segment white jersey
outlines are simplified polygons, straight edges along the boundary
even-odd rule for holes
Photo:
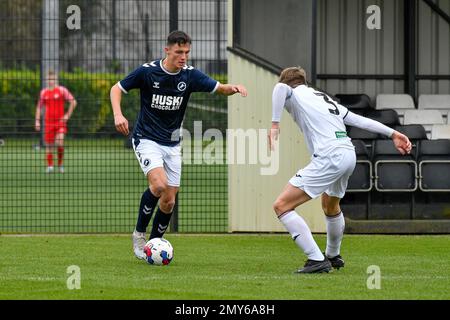
[[[282,104],[292,117],[297,124],[304,135],[308,149],[312,155],[324,155],[328,153],[333,149],[337,147],[342,147],[354,150],[354,147],[347,135],[344,119],[348,113],[348,109],[330,98],[328,95],[305,85],[301,85],[293,89],[287,85],[279,82],[274,88],[273,99],[273,105],[274,109],[273,120],[279,122],[281,117],[281,111],[277,114],[279,107],[277,104]]]

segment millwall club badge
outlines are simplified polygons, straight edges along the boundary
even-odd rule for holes
[[[180,82],[179,84],[178,82],[177,89],[180,91],[185,91],[186,87],[186,83],[184,82]]]

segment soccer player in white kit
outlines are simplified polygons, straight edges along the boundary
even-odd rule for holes
[[[406,136],[376,121],[352,113],[345,107],[333,100],[330,96],[307,85],[305,71],[299,67],[292,67],[282,70],[278,84],[274,87],[272,99],[272,125],[269,137],[269,144],[273,150],[280,131],[279,125],[283,108],[288,111],[303,133],[308,149],[312,156],[311,161],[305,168],[299,170],[290,180],[273,205],[274,210],[281,222],[291,235],[296,244],[307,256],[307,260],[304,266],[296,272],[301,273],[318,273],[331,271],[333,267],[338,269],[344,266],[344,261],[340,254],[340,248],[343,236],[345,225],[344,217],[339,205],[340,200],[344,196],[348,181],[356,165],[356,156],[351,139],[347,137],[345,125],[355,126],[390,137],[401,154],[410,153],[412,145]],[[315,241],[307,224],[294,210],[302,204],[321,195],[323,211],[326,217],[327,235],[326,251],[322,253]]]

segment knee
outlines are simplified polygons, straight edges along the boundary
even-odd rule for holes
[[[58,147],[62,147],[64,144],[64,139],[60,137],[57,137],[55,140],[55,145]]]
[[[331,205],[333,206],[327,205],[322,205],[322,207],[323,211],[326,216],[330,216],[330,217],[338,215],[340,212],[341,211],[340,208],[339,204],[335,205]]]
[[[327,203],[323,202],[322,203],[322,209],[325,215],[328,215],[328,207]]]
[[[151,192],[157,197],[161,197],[165,192],[167,189],[167,185],[166,185],[163,183],[155,182],[157,183],[152,184],[150,188]]]
[[[278,216],[285,212],[286,211],[285,208],[284,204],[282,200],[277,199],[273,204],[273,209],[277,216]]]
[[[174,197],[170,197],[168,198],[164,198],[160,199],[160,204],[159,204],[162,211],[169,213],[172,212],[175,205],[175,199]]]

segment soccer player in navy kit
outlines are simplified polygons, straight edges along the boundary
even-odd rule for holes
[[[169,224],[175,202],[175,198],[180,185],[181,167],[181,161],[180,130],[190,95],[194,92],[205,92],[216,93],[228,96],[239,93],[244,97],[248,94],[246,89],[243,85],[222,84],[212,79],[200,71],[186,64],[190,52],[191,38],[185,33],[181,31],[174,31],[169,34],[165,48],[166,58],[143,64],[111,88],[111,101],[116,129],[124,135],[129,135],[128,121],[122,114],[120,104],[122,92],[127,93],[133,89],[140,89],[141,109],[133,133],[132,141],[136,156],[144,173],[147,177],[149,188],[142,194],[136,227],[132,236],[134,253],[137,258],[146,259],[143,250],[146,241],[146,230],[158,201],[159,205],[154,218],[150,239],[163,236]]]

